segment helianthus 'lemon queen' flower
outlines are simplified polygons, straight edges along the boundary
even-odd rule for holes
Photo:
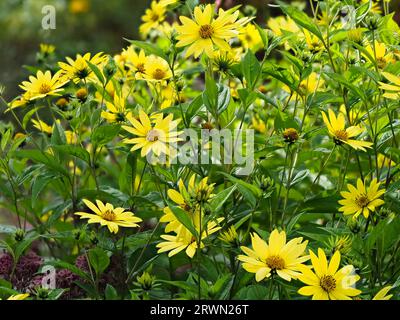
[[[308,260],[310,257],[304,254],[308,241],[303,241],[302,237],[295,238],[286,243],[286,233],[283,231],[280,232],[276,229],[271,232],[268,244],[255,233],[251,235],[252,249],[242,246],[241,248],[245,255],[239,255],[237,259],[243,262],[243,268],[250,273],[255,273],[255,277],[257,282],[271,276],[271,273],[275,273],[282,278],[288,281],[292,279],[296,279],[299,274],[299,266],[304,262]]]
[[[130,113],[127,114],[127,118],[132,126],[122,126],[123,129],[138,137],[130,139],[125,139],[123,143],[130,144],[134,144],[130,151],[141,149],[141,156],[143,157],[153,151],[158,156],[162,153],[168,156],[171,152],[170,143],[181,141],[179,136],[182,132],[175,131],[180,120],[173,120],[173,115],[171,114],[164,118],[162,114],[158,116],[150,118],[148,116],[143,110],[140,110],[138,120]]]
[[[353,215],[354,220],[361,214],[363,214],[365,218],[368,218],[370,212],[374,212],[376,208],[384,204],[383,200],[378,198],[385,194],[385,189],[379,190],[380,183],[377,182],[377,179],[373,179],[370,184],[369,188],[366,188],[366,186],[361,179],[357,179],[357,188],[350,184],[347,185],[348,191],[341,192],[341,195],[345,198],[338,202],[343,206],[339,210],[345,215]]]
[[[125,120],[126,114],[127,113],[126,108],[126,101],[125,97],[119,96],[118,94],[114,94],[114,99],[113,103],[106,101],[106,103],[107,111],[102,111],[101,113],[101,117],[105,119],[110,123],[117,122],[121,122]]]
[[[372,299],[373,300],[390,300],[392,298],[393,294],[389,294],[388,296],[388,292],[392,289],[392,286],[390,285],[383,288],[378,292],[377,293]]]
[[[165,20],[166,6],[169,4],[160,3],[156,1],[152,1],[151,6],[150,8],[146,9],[145,13],[142,17],[142,19],[143,23],[140,25],[139,30],[144,36],[147,36],[150,32],[151,30],[156,29],[160,26],[160,24]]]
[[[386,67],[388,64],[396,62],[395,61],[392,53],[388,51],[385,44],[377,41],[376,40],[372,46],[372,44],[368,44],[366,48],[366,50],[369,54],[375,61],[371,61],[372,63],[376,62],[377,66],[382,69]],[[362,55],[367,59],[370,60],[370,58],[365,54]]]
[[[88,61],[92,64],[98,67],[102,66],[106,62],[106,58],[101,51],[92,57],[90,52],[83,55],[77,54],[75,61],[69,57],[65,57],[68,63],[62,62],[58,63],[61,69],[61,74],[64,81],[71,80],[78,84],[81,80],[89,82],[94,81],[97,79],[95,75],[92,71],[87,62]]]
[[[382,75],[393,84],[382,83],[384,82],[379,82],[380,86],[380,89],[385,90],[384,97],[395,100],[400,98],[400,77],[387,72],[382,72]]]
[[[229,51],[230,47],[227,41],[238,35],[237,25],[233,23],[237,16],[229,11],[220,11],[221,14],[215,19],[212,5],[207,4],[202,12],[199,6],[195,7],[194,12],[194,21],[184,16],[180,16],[181,26],[177,26],[176,29],[178,33],[177,39],[178,39],[177,47],[189,46],[186,53],[186,57],[192,55],[196,58],[204,52],[211,58],[213,57],[214,46],[224,50]]]
[[[366,130],[359,126],[352,126],[345,129],[345,117],[343,113],[339,113],[337,117],[331,109],[328,110],[329,120],[326,114],[322,111],[323,120],[328,129],[329,133],[333,138],[336,145],[342,145],[343,143],[347,144],[353,148],[359,150],[366,151],[365,147],[366,148],[371,148],[372,143],[370,142],[355,140],[349,138],[355,137],[359,135]]]
[[[39,120],[31,119],[32,122],[34,127],[40,131],[50,136],[53,132],[53,127],[44,122],[45,121]]]
[[[318,256],[316,256],[314,252],[310,250],[310,256],[313,269],[312,271],[309,266],[302,265],[300,268],[302,274],[297,278],[307,285],[299,289],[298,293],[305,296],[312,296],[312,300],[351,300],[351,297],[359,295],[362,292],[352,286],[361,278],[359,276],[354,274],[354,268],[352,265],[348,265],[338,270],[340,263],[340,252],[336,251],[333,255],[329,263],[323,250],[319,248],[318,251]]]
[[[146,61],[144,68],[143,79],[156,82],[166,80],[172,77],[172,72],[167,62],[163,59],[159,57],[153,56],[149,56]]]
[[[30,100],[33,100],[43,98],[47,96],[56,96],[61,95],[58,93],[64,90],[61,87],[67,82],[60,79],[60,75],[61,76],[60,72],[58,72],[52,76],[50,71],[43,72],[39,70],[36,75],[36,77],[32,76],[33,75],[29,76],[29,81],[23,81],[19,88],[23,89],[28,95]]]
[[[137,223],[143,220],[137,217],[131,212],[127,211],[123,208],[119,207],[115,208],[112,204],[108,203],[105,204],[99,200],[96,200],[97,207],[94,203],[84,198],[83,201],[88,208],[92,210],[95,214],[83,212],[75,212],[75,214],[81,216],[81,219],[89,219],[88,222],[89,224],[94,223],[98,223],[102,226],[107,226],[110,232],[115,234],[119,232],[119,227],[138,227]]]

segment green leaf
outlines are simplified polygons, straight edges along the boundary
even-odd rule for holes
[[[106,80],[105,79],[102,73],[98,67],[90,62],[91,61],[86,60],[86,62],[90,68],[96,76],[98,79],[103,85],[104,86]]]
[[[144,50],[144,51],[147,55],[152,54],[153,54],[162,58],[167,61],[168,61],[168,58],[162,49],[154,44],[148,42],[136,40],[131,40],[124,38],[126,40],[135,46],[136,46],[139,48]]]
[[[1,137],[1,142],[0,146],[2,151],[6,150],[5,149],[7,144],[8,144],[11,133],[11,129],[8,129]]]
[[[47,185],[55,179],[57,179],[60,177],[53,175],[55,174],[49,173],[45,173],[38,176],[33,180],[32,185],[32,192],[31,201],[32,207],[35,207],[39,195]]]
[[[128,193],[132,195],[134,192],[135,183],[137,167],[137,153],[129,153],[127,156],[126,161],[123,168],[122,173],[119,178],[119,185],[121,190]]]
[[[210,202],[210,206],[212,211],[215,212],[217,212],[222,209],[222,208],[225,203],[233,193],[236,189],[236,185],[232,185],[234,186],[229,187],[224,190],[220,192],[215,196],[214,196]]]
[[[9,225],[0,225],[0,233],[3,233],[10,234],[14,233],[17,229],[15,226]]]
[[[89,281],[91,281],[91,277],[86,273],[82,270],[77,267],[76,266],[61,260],[57,260],[53,261],[47,261],[46,264],[54,266],[59,268],[66,269],[77,275],[83,279]]]
[[[324,41],[323,36],[316,23],[305,13],[296,8],[296,7],[288,5],[281,1],[277,1],[277,2],[284,13],[294,20],[298,25],[306,29],[316,36],[322,41]]]
[[[58,123],[57,121],[54,123],[53,130],[51,137],[51,143],[54,145],[62,145],[66,144],[66,138],[64,130],[60,123]]]
[[[88,252],[88,256],[90,264],[93,268],[98,276],[101,274],[106,270],[110,263],[110,259],[107,254],[103,249],[97,247],[97,248],[90,249]]]
[[[198,238],[198,233],[188,212],[185,211],[181,208],[177,206],[171,205],[169,205],[169,207],[175,216],[179,221],[181,223],[192,233],[192,235]]]
[[[32,118],[35,113],[43,107],[36,107],[26,113],[23,118],[22,123],[23,130],[24,129],[26,129],[28,123]]]
[[[52,148],[57,151],[63,154],[70,155],[78,158],[86,162],[86,163],[90,163],[90,155],[88,151],[80,146],[76,145],[56,145],[52,146]]]
[[[262,300],[266,299],[268,294],[269,294],[269,290],[264,286],[260,285],[250,285],[239,290],[236,296],[238,299],[245,300]]]
[[[260,63],[254,54],[251,50],[248,50],[241,63],[243,75],[247,83],[247,87],[252,90],[254,89],[259,78],[261,70],[261,66]]]
[[[105,291],[105,296],[106,300],[118,300],[118,294],[116,290],[112,285],[108,284],[107,285]]]
[[[96,128],[93,132],[91,137],[92,143],[98,146],[101,146],[106,144],[111,141],[114,137],[118,135],[120,130],[120,125],[104,125]]]
[[[203,99],[202,95],[198,95],[197,97],[192,100],[187,109],[186,114],[186,118],[189,123],[190,123],[192,119],[196,116],[203,105]]]

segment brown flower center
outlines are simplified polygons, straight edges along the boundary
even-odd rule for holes
[[[281,257],[276,255],[271,255],[273,256],[269,256],[266,260],[266,263],[270,269],[275,270],[281,270],[285,268],[285,262]]]
[[[288,128],[284,130],[283,135],[284,141],[288,143],[292,143],[298,140],[299,139],[299,135],[296,129],[292,128]]]
[[[355,200],[356,204],[360,207],[362,208],[366,207],[369,203],[370,202],[367,196],[366,195],[362,195],[358,197]]]
[[[104,212],[103,211],[102,217],[103,219],[108,221],[112,221],[116,220],[116,214],[112,211],[108,210]]]
[[[149,131],[146,136],[146,140],[150,142],[154,142],[158,140],[159,140],[160,134],[157,130],[152,129],[152,130]]]
[[[347,141],[348,139],[348,133],[344,130],[336,130],[334,133],[334,140],[335,144],[340,145],[344,142],[342,141]]]
[[[142,73],[144,73],[145,72],[144,63],[140,63],[136,65],[137,72]]]
[[[320,281],[320,285],[323,290],[329,293],[330,292],[336,289],[336,281],[334,277],[330,275],[325,275],[321,277]]]
[[[46,94],[51,91],[51,86],[49,84],[45,83],[44,83],[40,85],[39,89],[39,93],[42,94]]]
[[[150,14],[150,20],[154,22],[157,22],[158,21],[160,17],[157,13],[153,12]]]
[[[159,80],[163,79],[165,77],[166,73],[165,71],[159,68],[155,69],[152,75],[154,79]]]
[[[214,30],[212,26],[208,24],[204,25],[202,25],[199,30],[199,34],[201,38],[206,39],[211,38],[214,32]]]

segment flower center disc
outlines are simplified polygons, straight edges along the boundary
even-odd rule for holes
[[[154,142],[158,140],[159,140],[160,135],[158,131],[154,129],[151,130],[147,133],[146,140],[150,142]]]
[[[160,80],[164,78],[166,73],[161,69],[158,68],[154,70],[153,74],[153,78],[157,80]]]
[[[202,25],[199,30],[199,34],[201,38],[206,39],[211,38],[214,32],[214,30],[212,26],[208,24],[204,25]]]
[[[116,218],[116,216],[114,212],[108,210],[106,211],[102,214],[102,218],[105,220],[110,221],[114,221]]]
[[[355,199],[355,201],[358,206],[363,208],[367,206],[369,202],[369,200],[367,196],[363,195]]]
[[[285,265],[285,263],[283,259],[279,256],[272,255],[274,256],[270,256],[266,259],[266,263],[270,269],[275,270],[280,270],[284,269]]]
[[[320,281],[320,285],[323,290],[329,293],[329,292],[333,291],[336,287],[336,281],[333,276],[329,275],[325,275],[321,277]]]
[[[343,141],[347,141],[348,139],[348,133],[344,130],[336,130],[335,133],[335,138]]]
[[[51,87],[46,83],[44,83],[40,85],[39,89],[39,93],[41,94],[45,94],[51,91]]]
[[[146,72],[145,71],[144,64],[142,63],[140,63],[136,65],[137,72],[142,73]]]

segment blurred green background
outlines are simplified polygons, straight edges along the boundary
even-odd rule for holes
[[[101,51],[112,54],[119,52],[128,43],[122,38],[139,38],[138,31],[141,18],[145,10],[150,4],[152,0],[29,0],[0,0],[0,83],[6,87],[4,97],[9,101],[19,94],[18,84],[27,77],[28,73],[22,66],[35,64],[35,54],[38,50],[40,42],[54,44],[57,49],[58,56],[73,56],[77,53],[91,52],[95,53]],[[268,7],[274,0],[248,0],[244,1],[226,0],[221,0],[222,6],[227,7],[239,4],[251,4],[259,9],[258,22],[264,23],[266,16],[280,14],[279,9]],[[47,5],[53,5],[56,10],[56,30],[44,30],[41,26],[43,17],[42,8]],[[399,8],[400,0],[392,0],[392,9]],[[213,1],[199,1],[203,2],[215,2]]]

